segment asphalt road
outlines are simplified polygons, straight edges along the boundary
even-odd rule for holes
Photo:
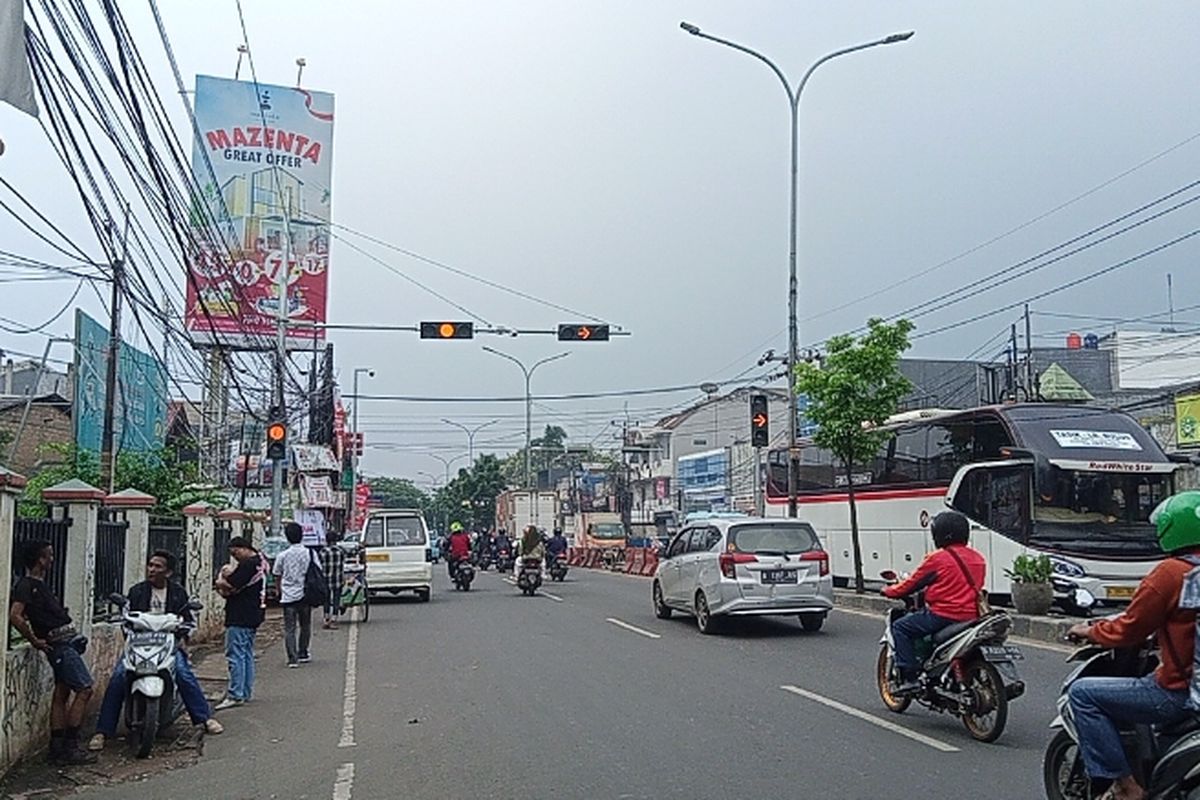
[[[494,572],[480,574],[471,593],[453,592],[440,565],[433,602],[384,601],[373,604],[370,622],[317,633],[313,663],[298,670],[284,670],[281,645],[264,655],[255,702],[221,714],[227,734],[209,738],[202,763],[130,786],[84,792],[82,797],[272,798],[714,798],[1041,797],[1040,764],[1060,680],[1066,671],[1063,652],[1028,645],[1021,670],[1030,690],[1010,707],[1009,727],[996,745],[974,743],[957,720],[915,708],[896,716],[883,709],[873,686],[873,672],[881,621],[872,615],[835,611],[820,634],[804,634],[795,620],[749,620],[718,637],[702,637],[689,617],[658,621],[651,611],[648,580],[574,569],[564,584],[546,584],[544,596],[526,598]]]

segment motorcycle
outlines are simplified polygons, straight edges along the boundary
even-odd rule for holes
[[[917,642],[917,655],[922,665],[918,680],[921,689],[915,694],[895,695],[892,690],[901,678],[894,664],[893,622],[923,607],[923,592],[905,599],[905,606],[891,608],[886,617],[876,672],[878,689],[885,706],[892,712],[903,713],[914,700],[933,711],[950,713],[961,720],[973,738],[982,742],[995,742],[1002,733],[1007,721],[1008,703],[1024,694],[1025,686],[1019,677],[1014,662],[1024,659],[1023,653],[1015,646],[1004,644],[1013,623],[1008,614],[997,612],[973,621],[957,623]],[[889,570],[881,575],[889,584],[897,581],[897,575]]]
[[[138,759],[148,757],[152,749],[156,736],[170,726],[184,709],[176,690],[175,676],[176,668],[175,658],[178,637],[189,635],[196,627],[175,613],[155,614],[128,610],[128,598],[114,592],[109,599],[119,610],[119,620],[123,627],[124,643],[121,657],[125,669],[126,685],[124,701],[125,721],[130,734],[129,741],[135,745]],[[186,605],[186,610],[197,611],[204,607],[200,602],[193,600]]]
[[[509,548],[505,547],[499,549],[497,553],[496,566],[499,573],[509,573],[513,568],[513,557]]]
[[[551,580],[560,582],[564,581],[568,571],[568,567],[564,556],[551,556],[549,567],[549,575]]]
[[[453,578],[456,588],[461,591],[469,591],[475,576],[475,569],[469,560],[464,559],[458,563],[455,569]]]
[[[517,585],[526,596],[533,596],[542,585],[541,562],[539,558],[523,558],[517,576]]]
[[[1058,714],[1050,726],[1057,731],[1047,746],[1043,761],[1043,777],[1046,796],[1052,800],[1086,800],[1100,796],[1106,787],[1087,778],[1078,747],[1078,735],[1067,693],[1076,680],[1086,677],[1140,677],[1152,673],[1158,664],[1153,641],[1148,639],[1141,646],[1115,649],[1087,643],[1074,651],[1066,661],[1078,664],[1065,679],[1057,702]],[[1142,724],[1123,726],[1120,731],[1123,747],[1136,779],[1147,791],[1149,800],[1200,800],[1200,715],[1191,714],[1180,721],[1165,726]]]

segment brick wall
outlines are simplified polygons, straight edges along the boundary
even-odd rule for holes
[[[8,444],[0,452],[0,462],[13,471],[28,475],[34,474],[44,465],[55,461],[59,456],[43,447],[49,444],[68,444],[74,440],[73,424],[70,414],[62,406],[42,404],[35,401],[30,410],[30,414],[17,451],[11,463],[6,463]],[[8,432],[9,436],[0,438],[8,440],[17,433],[24,407],[23,403],[0,409],[0,431]]]

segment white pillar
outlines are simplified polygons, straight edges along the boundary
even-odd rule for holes
[[[7,578],[13,574],[12,563],[12,546],[16,513],[16,502],[27,481],[23,476],[0,467],[0,576],[5,577],[0,582],[0,605],[6,612],[9,606],[11,581]],[[0,686],[7,686],[6,669],[8,660],[5,647],[0,649]],[[0,719],[8,719],[6,706],[8,692],[0,692]],[[0,758],[0,772],[8,766]],[[7,632],[7,622],[2,628]]]
[[[185,507],[182,511],[186,521],[187,567],[186,585],[189,595],[200,600],[204,607],[199,614],[197,638],[205,638],[221,628],[223,603],[218,603],[219,597],[213,588],[213,550],[216,507],[206,502],[199,502]]]
[[[67,538],[66,554],[55,552],[55,559],[66,559],[63,593],[63,603],[80,633],[90,637],[92,625],[96,555],[96,536],[101,504],[106,496],[104,492],[80,480],[72,479],[43,490],[42,499],[48,503],[65,505],[71,523]]]
[[[104,503],[106,508],[122,511],[128,523],[124,563],[123,587],[126,592],[133,585],[145,579],[145,565],[149,551],[150,511],[157,502],[154,497],[131,488],[108,496]],[[184,576],[176,576],[180,581]]]

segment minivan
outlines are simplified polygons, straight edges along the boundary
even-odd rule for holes
[[[415,592],[421,601],[428,601],[431,595],[433,578],[432,555],[429,533],[422,512],[414,509],[377,509],[368,512],[360,540],[364,552],[369,590],[372,594],[384,591],[394,594],[410,591]]]

